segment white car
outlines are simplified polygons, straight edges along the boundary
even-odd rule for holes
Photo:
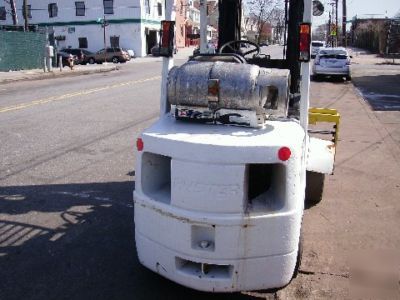
[[[326,75],[327,76],[337,76],[346,77],[347,80],[351,80],[351,57],[345,48],[341,47],[335,48],[321,48],[315,58],[313,68],[314,79],[315,78]]]
[[[312,41],[311,44],[312,47],[311,52],[311,57],[314,58],[315,58],[315,57],[318,53],[320,49],[320,48],[324,48],[326,44],[325,43],[324,41]]]

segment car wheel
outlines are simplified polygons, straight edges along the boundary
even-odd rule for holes
[[[351,75],[347,75],[346,78],[347,81],[351,81],[352,79]]]
[[[94,64],[95,63],[95,59],[93,58],[91,58],[88,60],[89,64]]]
[[[112,62],[116,64],[117,63],[119,62],[119,58],[117,57],[113,57],[112,60]]]
[[[323,192],[324,188],[325,174],[323,174],[315,172],[307,171],[306,174],[306,181],[305,202],[305,208],[309,208],[318,204],[322,199]]]

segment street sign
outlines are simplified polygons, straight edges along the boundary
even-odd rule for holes
[[[335,24],[332,24],[332,27],[330,35],[332,36],[336,36],[337,34],[337,29]]]

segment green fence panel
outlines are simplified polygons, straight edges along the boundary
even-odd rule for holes
[[[46,42],[46,35],[41,33],[33,32],[0,31],[0,71],[21,70],[35,69],[43,67],[44,54]]]

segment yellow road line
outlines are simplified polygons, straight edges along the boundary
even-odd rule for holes
[[[142,83],[150,81],[157,80],[161,78],[161,76],[156,76],[148,78],[139,80],[137,80],[124,82],[91,89],[85,90],[79,91],[81,92],[70,93],[58,96],[54,96],[29,102],[11,106],[5,107],[0,107],[0,113],[6,112],[28,108],[34,106],[48,103],[68,99],[73,98],[78,96],[87,95],[106,90],[111,89]]]

